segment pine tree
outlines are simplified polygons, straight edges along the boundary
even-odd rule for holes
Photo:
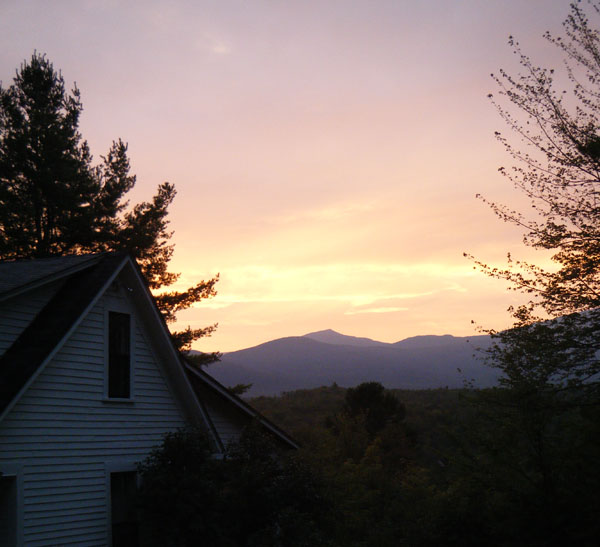
[[[42,56],[34,55],[29,64],[25,63],[15,77],[13,85],[7,89],[0,89],[0,226],[2,237],[0,241],[0,257],[7,258],[28,256],[39,257],[72,252],[91,240],[95,225],[91,197],[99,193],[99,181],[94,177],[89,149],[77,130],[81,106],[79,91],[75,88],[70,95],[66,95],[63,77],[54,71],[51,64]]]
[[[115,141],[99,165],[93,166],[89,148],[78,129],[82,105],[77,86],[67,93],[63,76],[44,55],[34,53],[29,62],[24,62],[9,87],[0,89],[0,260],[76,253],[128,250],[137,261],[151,290],[158,291],[156,302],[166,321],[170,323],[176,320],[176,313],[205,298],[214,296],[217,277],[199,283],[185,291],[160,291],[176,282],[179,276],[167,268],[175,247],[170,242],[173,233],[168,230],[168,208],[176,195],[175,186],[167,182],[160,184],[153,200],[130,207],[126,195],[136,184],[136,176],[131,174],[126,144],[120,140]],[[173,333],[174,343],[187,353],[193,341],[214,331],[215,325],[200,329],[188,329]],[[209,354],[199,360],[203,363],[216,359],[218,354]]]

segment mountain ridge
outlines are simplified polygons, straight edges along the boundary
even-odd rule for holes
[[[334,345],[348,345],[360,347],[370,347],[375,346],[388,345],[388,343],[378,341],[368,338],[345,335],[331,329],[327,329],[306,334],[303,337]]]
[[[225,353],[220,362],[209,367],[208,372],[224,385],[253,384],[248,396],[273,395],[286,391],[334,384],[350,387],[366,381],[378,381],[388,388],[426,389],[440,387],[462,387],[465,381],[475,380],[475,384],[481,387],[488,387],[496,383],[499,374],[474,357],[477,345],[483,347],[489,345],[489,337],[485,335],[465,337],[425,335],[408,338],[394,343],[380,342],[369,338],[348,336],[329,329],[300,336],[285,337],[273,340],[245,349]]]

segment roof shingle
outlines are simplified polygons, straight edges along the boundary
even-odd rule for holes
[[[36,259],[23,259],[11,261],[0,262],[0,297],[17,292],[28,287],[49,282],[89,266],[101,259],[104,253],[86,255],[74,255]]]

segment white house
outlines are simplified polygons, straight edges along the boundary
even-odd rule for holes
[[[173,347],[165,324],[135,262],[127,254],[106,253],[0,263],[0,546],[36,546],[49,545],[106,546],[134,543],[135,527],[127,502],[135,488],[135,468],[162,439],[164,434],[187,424],[196,424],[209,431],[217,455],[254,418],[284,446],[295,447],[295,442],[208,375],[186,364]]]

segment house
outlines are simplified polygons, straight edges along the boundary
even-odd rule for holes
[[[168,330],[135,262],[127,253],[103,253],[0,263],[0,545],[33,546],[51,545],[104,546],[112,544],[113,532],[123,540],[132,526],[127,506],[136,485],[136,464],[145,459],[166,433],[191,423],[207,430],[218,456],[252,419],[257,421],[284,446],[295,447],[295,442],[208,375],[185,363],[172,345]]]

